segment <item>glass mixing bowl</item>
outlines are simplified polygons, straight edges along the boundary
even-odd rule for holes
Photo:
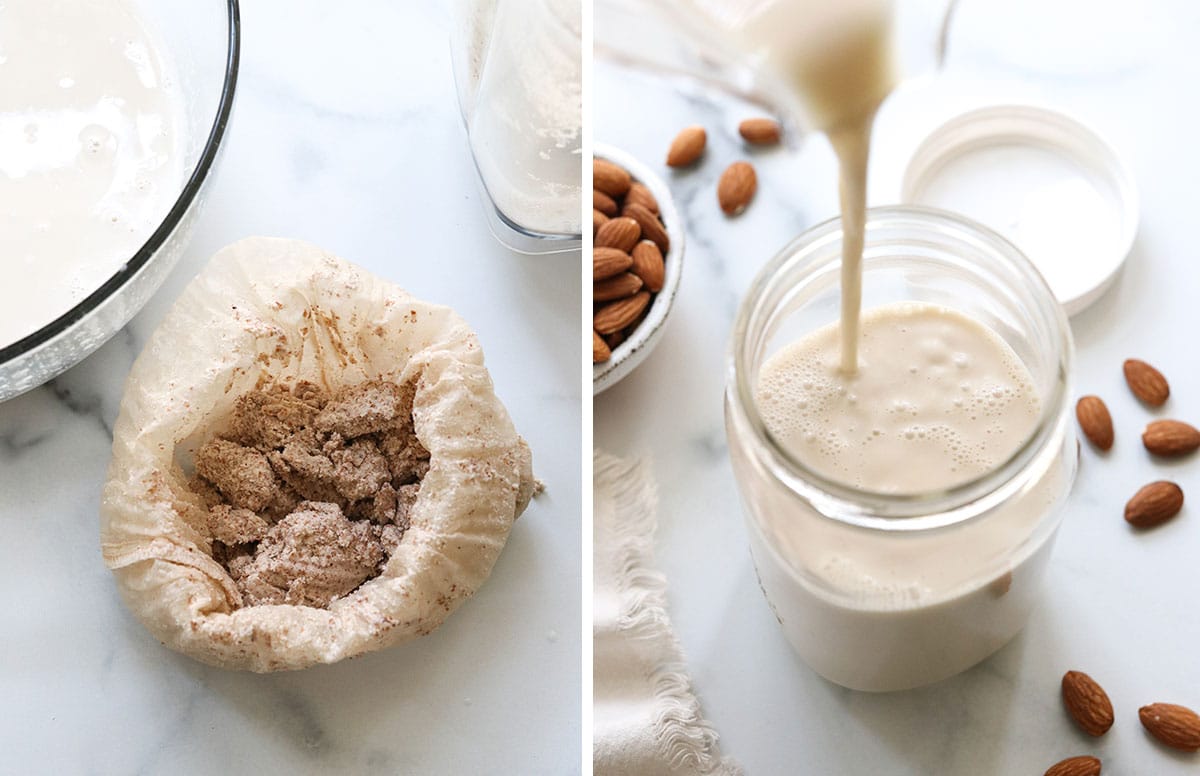
[[[137,252],[132,255],[118,271],[74,307],[35,332],[0,349],[0,402],[35,387],[70,368],[102,345],[143,307],[178,261],[187,241],[220,151],[233,104],[239,61],[240,29],[238,0],[208,0],[181,4],[164,0],[139,0],[134,4],[147,26],[153,29],[173,58],[184,97],[184,169],[190,170],[170,210]]]

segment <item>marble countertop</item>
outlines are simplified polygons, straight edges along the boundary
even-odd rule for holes
[[[935,90],[941,81],[971,84],[977,96],[1027,97],[1059,106],[1086,119],[1119,149],[1141,188],[1140,235],[1121,277],[1094,306],[1074,318],[1077,390],[1105,396],[1116,420],[1118,440],[1110,454],[1098,455],[1085,444],[1080,472],[1054,552],[1043,600],[1025,630],[993,657],[958,677],[915,691],[875,695],[846,690],[817,677],[790,649],[757,586],[727,453],[722,412],[724,360],[735,308],[755,273],[784,243],[810,225],[837,214],[833,156],[819,137],[792,150],[745,151],[735,128],[752,110],[684,84],[661,82],[612,66],[596,67],[595,137],[657,164],[677,129],[698,122],[710,130],[707,157],[697,170],[675,173],[662,168],[686,220],[688,246],[681,289],[659,347],[635,372],[595,400],[595,445],[612,453],[652,457],[660,489],[659,564],[668,576],[671,613],[707,715],[721,735],[723,749],[753,774],[1035,774],[1068,755],[1093,753],[1103,758],[1105,774],[1194,774],[1200,757],[1168,751],[1143,732],[1135,710],[1146,703],[1169,700],[1200,709],[1200,619],[1196,605],[1200,516],[1188,507],[1171,524],[1137,535],[1122,520],[1123,503],[1149,479],[1174,478],[1188,492],[1200,492],[1200,464],[1195,459],[1168,466],[1150,461],[1137,436],[1154,415],[1200,419],[1200,363],[1190,351],[1200,318],[1195,209],[1197,107],[1189,95],[1200,74],[1194,51],[1198,9],[1180,0],[1139,4],[995,3],[963,0],[951,30],[947,69],[924,85]],[[1105,686],[1116,707],[1117,724],[1097,741],[1078,731],[1062,711],[1058,683],[1067,669],[1087,670]],[[714,183],[726,163],[749,156],[759,170],[759,194],[743,216],[727,220],[717,206]],[[1133,355],[1159,365],[1172,381],[1173,397],[1161,412],[1147,412],[1125,389],[1120,363]],[[880,118],[890,129],[876,135],[876,176],[895,174],[901,125],[930,120],[898,100]],[[889,183],[872,180],[873,193]]]
[[[578,772],[580,760],[580,429],[578,260],[515,256],[490,235],[456,103],[449,59],[448,24],[439,4],[258,0],[243,5],[243,58],[238,100],[222,163],[184,258],[146,309],[99,351],[52,383],[0,405],[0,603],[6,619],[0,644],[1,771],[27,773],[119,773],[560,774]],[[172,301],[213,251],[253,233],[310,240],[404,286],[420,298],[452,305],[478,331],[498,393],[529,443],[546,491],[518,522],[489,582],[432,636],[337,665],[278,675],[237,674],[198,664],[159,645],[124,608],[99,554],[97,509],[123,380],[136,354]]]

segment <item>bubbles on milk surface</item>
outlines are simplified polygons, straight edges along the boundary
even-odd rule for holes
[[[1028,371],[1005,342],[981,324],[956,311],[932,305],[900,303],[867,310],[862,317],[859,371],[849,376],[839,371],[838,325],[826,326],[781,349],[760,368],[756,401],[764,422],[773,438],[795,458],[818,473],[848,485],[881,492],[908,493],[952,487],[996,467],[1012,454],[1032,431],[1041,408]]]

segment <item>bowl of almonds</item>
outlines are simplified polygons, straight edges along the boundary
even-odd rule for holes
[[[680,282],[684,244],[682,224],[666,184],[642,163],[624,151],[597,143],[593,153],[593,395],[599,394],[631,372],[658,343]]]

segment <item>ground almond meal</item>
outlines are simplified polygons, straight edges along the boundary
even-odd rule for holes
[[[379,574],[409,526],[409,516],[431,456],[416,437],[412,416],[414,388],[381,381],[370,381],[330,394],[308,381],[244,394],[236,402],[228,431],[210,439],[195,453],[195,473],[190,486],[209,505],[208,528],[213,540],[213,558],[231,574],[246,607],[262,604],[292,604],[323,608]]]

